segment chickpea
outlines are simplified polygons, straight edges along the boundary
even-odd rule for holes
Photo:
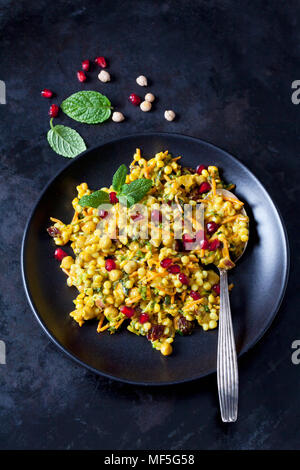
[[[208,291],[209,290],[211,289],[211,285],[210,282],[206,282],[203,284],[203,288]]]
[[[151,110],[152,106],[151,102],[147,101],[143,101],[140,105],[140,109],[144,112],[149,112]]]
[[[104,70],[103,70],[98,74],[98,78],[101,82],[105,83],[110,81],[111,79],[109,72],[108,72]]]
[[[124,267],[124,271],[128,274],[130,274],[134,272],[137,268],[137,263],[134,261],[130,261],[126,263]]]
[[[147,93],[145,96],[145,101],[148,101],[152,103],[155,99],[155,95],[154,95],[151,93]]]
[[[161,353],[165,356],[169,355],[171,354],[173,349],[171,345],[172,344],[167,343],[163,343],[161,347]]]
[[[112,318],[112,319],[118,316],[119,312],[118,309],[112,306],[111,306],[104,308],[104,314],[107,319]]]
[[[109,279],[113,282],[117,281],[118,280],[122,277],[122,272],[120,270],[116,269],[115,269],[109,272]]]
[[[60,268],[66,269],[70,269],[72,264],[74,264],[74,260],[71,256],[67,256],[63,258],[60,266],[62,267]]]
[[[172,167],[169,165],[167,165],[164,170],[164,173],[168,175],[172,173]]]
[[[176,115],[174,111],[172,110],[166,110],[164,114],[165,119],[169,121],[173,121],[175,119]]]
[[[147,86],[148,82],[147,83],[147,78],[145,76],[141,75],[136,78],[136,83],[140,86]]]
[[[112,116],[112,120],[117,123],[120,122],[124,121],[125,117],[124,117],[123,113],[119,112],[114,112]]]
[[[92,221],[89,221],[87,222],[81,227],[82,231],[86,233],[90,233],[94,232],[95,228],[96,228],[96,224]]]
[[[104,235],[100,240],[99,243],[100,249],[109,249],[111,247],[112,243],[112,242],[109,236],[108,235]]]

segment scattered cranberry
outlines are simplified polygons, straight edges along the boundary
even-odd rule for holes
[[[199,192],[200,194],[205,193],[209,191],[210,191],[211,187],[211,186],[208,182],[204,182],[200,184],[199,188]]]
[[[65,251],[60,248],[58,248],[55,250],[54,257],[59,261],[60,261],[65,257],[69,255],[65,252]]]
[[[189,284],[189,280],[187,276],[185,274],[181,273],[180,273],[178,277],[179,281],[184,285],[188,285]]]
[[[216,251],[220,246],[221,248],[221,244],[220,240],[216,239],[215,239],[209,243],[209,250],[212,251]]]
[[[84,60],[82,63],[82,67],[83,71],[88,71],[90,67],[90,61],[88,60]]]
[[[45,89],[41,91],[41,96],[45,98],[51,98],[53,96],[53,92],[52,91],[48,89]]]
[[[162,215],[160,211],[158,210],[153,210],[151,213],[151,220],[156,223],[161,223],[162,221]]]
[[[194,291],[191,290],[189,293],[189,294],[192,298],[194,301],[195,299],[195,301],[200,299],[201,297],[202,296],[198,293],[200,292]]]
[[[203,165],[198,165],[196,168],[196,172],[199,174],[201,174],[204,169],[207,169],[207,167]]]
[[[80,83],[81,82],[85,82],[87,78],[84,72],[82,71],[78,71],[77,73],[77,77]]]
[[[144,217],[143,215],[138,212],[135,214],[131,215],[131,219],[134,221],[138,221],[143,219]]]
[[[218,295],[220,295],[220,284],[215,284],[212,288],[214,292]]]
[[[53,118],[56,117],[57,117],[58,113],[59,113],[59,109],[58,105],[54,104],[53,103],[50,107],[49,112],[49,116]]]
[[[107,217],[108,215],[108,211],[104,210],[100,210],[99,213],[99,217],[103,219]]]
[[[111,203],[114,204],[118,203],[117,193],[115,192],[110,192],[109,194],[109,198]]]
[[[95,63],[99,66],[103,68],[107,67],[107,62],[105,58],[103,57],[98,57],[96,58],[95,59]]]
[[[146,313],[142,313],[139,318],[139,320],[141,324],[145,323],[149,321],[149,315]]]
[[[129,318],[130,318],[134,315],[135,311],[133,308],[125,306],[122,306],[120,309],[121,313],[122,313],[128,317]]]
[[[204,249],[208,249],[210,248],[210,244],[206,239],[202,239],[200,242],[200,248],[206,250]]]
[[[105,263],[105,267],[107,271],[111,271],[115,269],[116,268],[116,264],[114,260],[110,258],[108,259],[106,259]]]
[[[133,105],[138,106],[141,102],[141,98],[137,95],[134,93],[132,93],[131,95],[130,93],[129,100]]]
[[[212,234],[216,232],[219,227],[219,225],[214,222],[208,222],[206,225],[207,232],[210,234]]]
[[[173,262],[172,259],[168,258],[164,258],[166,259],[163,259],[160,263],[161,266],[166,269],[170,267],[171,266]]]
[[[175,264],[167,268],[168,272],[170,272],[172,274],[179,274],[180,272],[180,266]]]

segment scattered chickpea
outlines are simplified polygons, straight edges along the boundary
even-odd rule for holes
[[[147,101],[143,101],[140,105],[140,108],[143,112],[147,112],[151,110],[152,106],[151,102]]]
[[[176,115],[174,111],[172,110],[166,110],[164,114],[165,119],[169,121],[173,121],[175,119]]]
[[[105,83],[110,81],[111,79],[109,72],[108,72],[105,70],[100,70],[102,71],[98,74],[98,78],[101,82]]]
[[[112,120],[115,122],[122,122],[125,118],[123,114],[124,113],[118,112],[114,112],[112,116]]]
[[[136,81],[139,86],[146,86],[148,85],[147,78],[145,76],[141,75],[138,77],[137,77]]]
[[[147,93],[145,96],[145,101],[151,102],[152,103],[155,99],[155,95],[154,95],[151,93]]]

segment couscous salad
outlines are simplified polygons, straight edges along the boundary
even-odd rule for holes
[[[231,268],[248,240],[248,218],[243,211],[243,202],[218,193],[218,189],[233,189],[233,184],[226,185],[220,177],[218,167],[200,165],[195,169],[180,166],[180,157],[173,157],[168,151],[160,152],[149,160],[142,157],[140,149],[136,149],[129,171],[123,164],[116,172],[111,186],[92,192],[85,182],[76,187],[78,195],[71,201],[75,212],[72,221],[66,224],[55,218],[51,218],[53,225],[47,229],[57,246],[63,246],[70,242],[74,255],[69,257],[61,247],[56,250],[55,255],[61,262],[60,266],[67,277],[67,286],[77,288],[78,294],[74,301],[75,309],[69,314],[81,326],[88,320],[97,319],[97,332],[108,331],[113,334],[125,326],[131,333],[144,336],[164,355],[171,355],[175,334],[189,335],[197,324],[205,331],[215,329],[219,318],[220,298],[219,277],[212,265]],[[199,205],[202,210],[202,220],[195,222],[195,210]],[[187,205],[191,208],[190,218],[184,216]],[[184,225],[180,236],[177,228]]]

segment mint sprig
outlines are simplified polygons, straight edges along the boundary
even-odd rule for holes
[[[47,134],[47,139],[49,144],[54,151],[58,154],[68,158],[73,158],[82,152],[86,150],[86,145],[84,141],[77,131],[69,127],[61,125],[57,125],[53,126],[51,118],[50,123],[51,128]]]
[[[66,114],[71,118],[79,122],[90,124],[102,123],[110,117],[111,113],[111,103],[107,97],[96,91],[79,91],[70,96],[61,103],[61,108],[65,114]]]
[[[102,204],[108,204],[110,203],[109,194],[104,191],[100,190],[99,190],[87,195],[83,196],[79,201],[79,205],[83,207],[88,207],[97,208]]]
[[[133,201],[133,199],[135,204],[140,201],[148,192],[152,186],[152,180],[143,178],[139,179],[135,180],[128,184],[123,185],[121,190],[121,194],[126,197],[128,201]],[[134,204],[130,204],[129,206],[133,205]]]
[[[117,194],[118,199],[120,203],[125,206],[130,207],[139,202],[148,192],[152,186],[152,180],[144,178],[137,179],[128,184],[125,183],[128,170],[124,164],[122,164],[115,173],[113,177],[112,185]],[[92,193],[92,194],[84,196],[79,200],[79,204],[83,207],[91,207],[96,208],[103,204],[110,203],[109,194],[101,190]]]
[[[114,190],[117,192],[119,192],[124,184],[126,180],[127,171],[127,167],[123,164],[122,164],[115,173],[113,177],[112,185]]]

